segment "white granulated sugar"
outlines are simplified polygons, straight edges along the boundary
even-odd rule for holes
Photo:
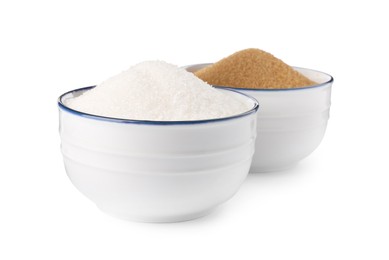
[[[167,63],[162,61],[147,61],[138,64],[119,74],[103,82],[80,96],[67,101],[65,104],[71,108],[85,113],[109,117],[140,120],[177,121],[210,119],[226,117],[242,113],[250,109],[247,103],[232,95],[225,91],[218,90],[204,82],[191,73],[182,68]]]

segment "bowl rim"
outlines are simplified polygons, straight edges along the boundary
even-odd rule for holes
[[[298,69],[311,71],[323,74],[329,77],[329,80],[325,81],[325,82],[310,86],[293,88],[284,88],[286,89],[279,88],[269,89],[261,88],[257,89],[251,88],[241,88],[225,86],[214,85],[214,87],[226,88],[230,88],[235,90],[256,91],[274,92],[283,91],[295,91],[309,89],[324,87],[325,86],[333,84],[334,78],[329,74],[318,70],[301,67],[296,66],[292,66],[293,69]],[[182,67],[185,69],[196,66],[207,66],[212,64],[214,63],[200,63],[198,64],[186,65]]]
[[[248,110],[242,113],[226,117],[196,120],[167,121],[151,120],[145,120],[127,119],[111,117],[96,115],[88,113],[73,109],[69,107],[63,102],[66,96],[82,91],[87,91],[97,86],[95,85],[67,91],[58,97],[57,103],[59,108],[65,111],[74,115],[90,119],[111,122],[129,124],[159,125],[186,125],[199,124],[219,122],[236,119],[250,115],[256,113],[259,108],[259,104],[257,100],[253,97],[244,93],[242,93],[232,88],[215,86],[215,88],[233,92],[239,95],[245,96],[245,97],[253,102],[253,106]]]

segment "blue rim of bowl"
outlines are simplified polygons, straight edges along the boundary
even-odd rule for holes
[[[264,91],[268,92],[281,91],[292,91],[308,89],[323,87],[323,86],[328,85],[333,83],[334,79],[330,74],[317,70],[305,68],[303,67],[292,66],[292,68],[297,69],[312,71],[322,74],[323,74],[329,77],[329,80],[325,81],[325,82],[310,86],[294,88],[284,88],[264,89],[244,88],[240,88],[229,86],[222,86],[214,85],[214,87],[221,88],[229,88],[234,90],[257,91]],[[196,66],[208,66],[214,63],[200,63],[198,64],[183,66],[184,70],[185,69]]]
[[[91,89],[96,86],[89,86],[83,88],[75,89],[67,92],[61,95],[58,99],[58,104],[59,108],[74,115],[96,120],[112,122],[118,123],[133,124],[159,125],[184,125],[199,124],[217,122],[225,121],[239,118],[247,116],[256,112],[259,108],[259,104],[257,100],[249,95],[240,92],[232,88],[224,87],[217,87],[217,88],[237,93],[238,94],[244,96],[249,99],[253,102],[253,107],[247,111],[242,113],[227,117],[199,120],[168,121],[144,120],[126,119],[110,117],[96,115],[87,113],[72,109],[64,104],[63,99],[67,95],[82,91],[86,91]]]

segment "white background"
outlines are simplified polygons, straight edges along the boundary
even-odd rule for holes
[[[389,234],[388,97],[389,93],[388,12],[384,1],[234,1],[120,1],[0,1],[0,110],[1,126],[0,145],[1,157],[0,194],[0,259],[255,259],[389,259]],[[276,173],[250,175],[236,196],[211,215],[195,221],[175,224],[146,224],[121,221],[106,215],[74,188],[66,176],[59,148],[57,97],[65,91],[95,84],[141,61],[158,58],[179,65],[215,61],[234,52],[249,47],[260,48],[272,53],[289,64],[321,70],[334,76],[331,116],[325,138],[319,148],[309,157],[292,170]]]

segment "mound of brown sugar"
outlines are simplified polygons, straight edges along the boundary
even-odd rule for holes
[[[307,78],[279,59],[264,51],[252,48],[239,51],[213,64],[199,70],[194,74],[211,85],[226,86],[238,88],[263,89],[282,89],[303,87],[317,84],[317,83]]]

